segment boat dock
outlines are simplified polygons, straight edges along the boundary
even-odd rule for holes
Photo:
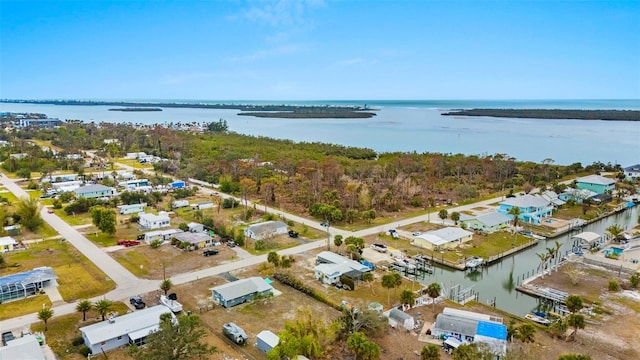
[[[547,287],[543,287],[524,283],[516,288],[522,292],[536,297],[545,299],[555,303],[564,304],[565,301],[569,294],[565,292]]]

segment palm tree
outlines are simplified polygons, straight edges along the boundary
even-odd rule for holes
[[[450,216],[451,218],[451,220],[453,220],[456,226],[458,224],[458,220],[459,222],[461,216],[459,212],[452,212]]]
[[[528,323],[522,323],[518,328],[518,336],[521,341],[525,343],[528,342],[534,342],[536,329],[535,328],[532,324]]]
[[[578,311],[583,308],[583,300],[581,296],[573,294],[574,295],[570,295],[565,299],[565,303],[567,308],[570,312],[574,313]]]
[[[546,253],[536,253],[536,254],[539,258],[541,262],[540,267],[542,274],[541,278],[544,278],[544,275],[545,265],[548,258],[548,254]]]
[[[44,326],[45,326],[44,330],[47,331],[47,321],[52,317],[53,317],[54,312],[51,308],[43,307],[42,309],[38,311],[38,319],[42,320],[44,322]]]
[[[554,252],[554,256],[556,260],[556,264],[557,264],[559,260],[559,257],[558,257],[560,249],[562,245],[559,241],[555,240]],[[556,272],[558,269],[558,267],[556,267]]]
[[[113,304],[110,300],[106,299],[102,299],[95,302],[93,306],[98,312],[101,316],[102,317],[102,321],[104,321],[106,316],[112,308]]]
[[[85,299],[86,300],[82,300],[77,304],[76,309],[78,312],[82,312],[83,314],[83,321],[86,321],[86,313],[92,309],[93,305],[90,301]]]
[[[415,297],[415,296],[414,292],[407,288],[401,292],[400,299],[400,301],[403,305],[406,304],[410,306],[414,303]]]
[[[435,300],[441,293],[441,287],[439,283],[434,282],[429,285],[428,286],[426,290],[427,294],[433,299],[432,303],[434,308],[435,306]]]
[[[444,222],[448,215],[448,213],[446,209],[443,209],[439,211],[438,215],[442,220],[444,225]]]
[[[616,224],[610,226],[605,229],[612,237],[612,238],[614,241],[618,239],[622,234],[624,231],[624,230],[620,225]]]
[[[555,248],[546,248],[547,252],[547,259],[549,263],[549,265],[551,265],[553,264],[552,260],[555,258]]]
[[[517,226],[519,222],[519,215],[521,215],[521,212],[519,207],[515,207],[514,205],[508,212],[508,214],[512,215],[514,218],[513,217],[513,222],[514,232],[517,232]]]
[[[166,279],[162,281],[160,285],[160,289],[164,291],[164,295],[166,296],[168,291],[171,289],[173,285],[170,279]]]

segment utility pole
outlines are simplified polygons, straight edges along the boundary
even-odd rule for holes
[[[330,251],[330,236],[329,227],[329,223],[328,219],[324,218],[327,220],[325,220],[327,233],[327,251]]]

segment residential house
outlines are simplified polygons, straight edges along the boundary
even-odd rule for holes
[[[173,239],[174,238],[181,242],[188,242],[193,246],[197,248],[202,248],[214,245],[213,244],[213,240],[211,236],[203,232],[199,233],[187,232],[180,232],[182,233],[177,233],[173,235]]]
[[[490,213],[482,214],[478,216],[463,220],[460,221],[466,224],[467,228],[488,233],[492,233],[503,229],[507,227],[511,220],[508,216],[497,212],[492,212]]]
[[[413,330],[415,326],[415,322],[414,318],[410,315],[396,308],[392,308],[390,311],[385,313],[385,316],[387,316],[389,325],[394,328],[398,329],[399,328],[403,328],[406,330]]]
[[[431,332],[432,336],[439,337],[454,338],[463,343],[484,343],[489,346],[494,353],[504,355],[506,352],[506,343],[507,327],[502,324],[502,318],[479,313],[445,307],[442,313],[437,315],[436,322],[432,324]]]
[[[144,212],[139,214],[139,226],[140,230],[146,230],[157,229],[170,226],[170,218],[167,212],[162,211],[157,214],[145,213]]]
[[[566,202],[572,200],[578,203],[583,203],[586,199],[590,199],[598,195],[596,192],[590,190],[584,189],[567,188],[561,195],[560,193],[558,198]]]
[[[192,209],[195,210],[201,210],[214,207],[214,203],[210,201],[205,201],[207,202],[202,202],[194,204],[191,205]]]
[[[119,145],[120,143],[119,139],[115,138],[113,139],[104,139],[103,142],[105,144],[109,144],[113,143]]]
[[[125,159],[136,159],[140,157],[145,157],[148,155],[144,152],[133,152],[131,153],[127,153],[125,157]]]
[[[16,236],[21,234],[21,225],[19,224],[14,224],[16,225],[4,226],[3,229],[9,236]]]
[[[244,233],[246,237],[251,238],[255,240],[261,240],[269,237],[283,234],[287,234],[288,230],[287,224],[281,221],[268,221],[251,225],[245,229]]]
[[[9,155],[10,159],[23,159],[29,156],[29,154],[25,153],[14,153]]]
[[[597,193],[598,194],[603,194],[612,192],[615,188],[616,180],[598,175],[589,175],[589,176],[578,178],[576,181],[576,189],[582,189],[589,190]]]
[[[339,281],[340,277],[344,275],[354,280],[360,280],[365,272],[371,271],[371,268],[358,262],[329,251],[323,251],[316,256],[316,266],[314,269],[314,275],[316,279],[328,284],[334,284]]]
[[[558,208],[565,204],[566,202],[560,199],[558,194],[553,191],[544,191],[541,195],[542,197],[552,203],[555,208]]]
[[[156,331],[160,328],[160,316],[164,314],[170,314],[175,322],[175,316],[168,307],[161,305],[157,305],[148,308],[116,317],[112,317],[105,321],[80,328],[84,344],[90,349],[92,354],[97,354],[125,346],[130,344],[143,345],[145,339],[151,332]]]
[[[640,164],[637,164],[624,168],[624,172],[625,178],[630,179],[636,179],[640,178]]]
[[[205,232],[205,227],[204,225],[199,223],[192,222],[187,224],[188,230],[189,232],[194,233],[198,233]]]
[[[146,188],[151,186],[151,184],[148,179],[134,179],[132,180],[125,181],[119,183],[119,186],[125,187],[127,190],[132,191],[140,190],[140,188]]]
[[[543,219],[552,215],[553,210],[553,206],[550,201],[542,197],[529,194],[512,198],[508,198],[504,201],[500,203],[498,210],[501,213],[508,216],[512,219],[514,215],[510,215],[509,212],[512,208],[516,207],[520,209],[519,219],[523,221],[523,222],[536,224],[540,223]]]
[[[8,341],[6,346],[0,346],[0,359],[23,360],[44,360],[46,359],[36,336],[32,334],[28,334],[16,339]]]
[[[188,207],[189,205],[189,201],[187,200],[176,200],[171,203],[171,207],[175,209],[177,208]]]
[[[56,279],[57,277],[51,267],[39,267],[26,272],[7,275],[0,278],[0,302],[26,297],[37,294],[40,289],[51,286],[57,286]]]
[[[54,182],[50,184],[52,188],[53,189],[58,192],[72,192],[78,189],[84,185],[84,182],[80,180],[73,180],[71,181]]]
[[[104,197],[109,198],[115,195],[115,189],[99,184],[91,184],[93,185],[82,186],[74,190],[76,197],[95,198],[102,198]]]
[[[272,295],[273,287],[263,279],[259,277],[249,277],[251,278],[242,279],[215,287],[210,289],[214,300],[226,308],[235,306],[253,299],[257,296],[267,296]]]
[[[426,232],[411,239],[411,244],[415,246],[427,249],[444,248],[454,248],[465,242],[471,241],[473,237],[473,232],[468,231],[458,227],[447,227],[440,229]]]
[[[28,127],[49,128],[54,128],[63,124],[63,122],[57,118],[48,118],[46,119],[20,119],[14,122],[14,126],[22,128]]]
[[[19,243],[16,240],[10,236],[6,236],[4,237],[0,237],[0,253],[4,253],[6,252],[13,251],[15,246]]]
[[[127,214],[138,213],[143,212],[147,204],[145,203],[141,203],[139,204],[121,205],[117,206],[118,210],[119,210],[119,214],[123,215]]]
[[[143,240],[149,243],[159,239],[163,242],[169,240],[175,236],[175,234],[182,233],[183,231],[179,229],[165,229],[167,230],[162,230],[150,231],[140,235],[138,240]]]

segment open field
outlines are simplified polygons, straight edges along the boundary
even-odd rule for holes
[[[4,275],[27,271],[40,266],[51,266],[58,277],[58,289],[65,301],[69,301],[96,296],[107,292],[115,287],[114,283],[106,280],[106,275],[84,256],[68,243],[57,240],[47,240],[30,244],[27,250],[7,253],[3,255],[8,264],[15,264],[19,266],[2,269],[0,275]]]

